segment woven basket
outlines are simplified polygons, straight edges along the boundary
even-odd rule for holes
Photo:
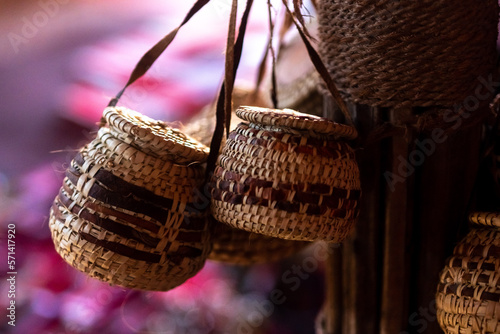
[[[476,95],[478,85],[495,71],[498,16],[498,0],[485,0],[479,6],[477,1],[469,0],[458,1],[440,0],[400,1],[396,0],[318,0],[319,52],[343,97],[349,102],[385,107],[438,106],[452,106],[458,103],[467,103],[470,98]]]
[[[441,274],[436,296],[437,308],[437,318],[442,329],[448,334],[487,334],[500,333],[500,213],[474,213],[469,217],[471,222],[475,225],[466,237],[456,246],[452,257],[448,259],[447,264]]]
[[[211,224],[212,228],[211,239],[213,247],[208,259],[216,261],[239,265],[249,265],[279,261],[301,251],[309,244],[308,242],[290,241],[266,236],[230,227],[217,221],[212,219]],[[209,105],[184,126],[183,131],[207,146],[210,144],[215,126],[215,122],[216,118],[214,105]],[[254,104],[261,106],[265,106],[269,104],[261,95],[253,96],[251,90],[240,87],[236,89],[233,95],[235,108],[250,101]],[[230,129],[236,128],[240,121],[233,112]]]
[[[291,256],[301,251],[312,243],[307,242],[286,240],[278,238],[271,237],[234,228],[224,224],[214,221],[214,229],[212,235],[212,239],[213,247],[208,259],[238,265],[250,265],[263,263],[276,262]]]
[[[128,288],[163,291],[176,287],[197,273],[202,267],[211,249],[209,229],[205,213],[190,210],[190,203],[196,201],[192,191],[204,181],[204,169],[201,165],[207,157],[208,148],[162,122],[153,120],[128,109],[117,107],[104,109],[103,116],[109,127],[101,127],[96,138],[80,150],[68,169],[61,189],[52,206],[49,223],[56,250],[70,265],[94,278]]]
[[[236,111],[237,115],[249,123],[240,123],[236,129],[232,131],[218,160],[212,180],[212,194],[211,211],[216,220],[247,231],[285,239],[311,241],[320,240],[340,242],[346,237],[352,228],[358,213],[357,207],[360,194],[359,170],[352,150],[344,140],[356,138],[356,132],[354,128],[332,122],[322,118],[304,114],[291,110],[280,110],[252,107],[241,107]]]

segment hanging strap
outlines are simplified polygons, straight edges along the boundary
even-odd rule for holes
[[[127,87],[129,86],[146,73],[152,65],[174,39],[179,29],[191,19],[203,6],[207,4],[210,0],[198,0],[192,7],[185,17],[181,24],[168,34],[144,54],[137,64],[124,88],[109,102],[108,106],[115,106]]]
[[[269,43],[268,47],[270,51],[272,59],[271,70],[271,98],[274,108],[277,108],[278,104],[277,93],[276,67],[276,56],[273,44],[274,31],[275,27],[274,22],[272,18],[272,10],[271,12],[272,6],[270,0],[267,1],[268,7],[268,15],[270,34],[269,39]]]
[[[273,47],[275,24],[273,20],[271,11],[272,5],[269,0],[268,1],[268,12],[270,33],[263,56],[259,63],[256,83],[252,93],[253,100],[257,99],[267,68],[267,59],[270,52],[272,56],[271,67],[271,86],[270,90],[271,100],[275,109],[278,105],[277,90],[276,61],[276,53]],[[289,13],[285,13],[285,19],[280,28],[278,41],[280,50],[284,36],[291,26],[292,22],[289,17]]]
[[[250,11],[254,0],[247,0],[246,7],[242,17],[236,41],[234,42],[235,28],[230,24],[230,30],[228,34],[228,43],[226,53],[226,63],[225,78],[219,94],[216,106],[216,124],[210,147],[210,152],[207,160],[206,177],[207,183],[214,169],[219,152],[225,129],[228,136],[231,118],[232,108],[232,92],[237,71],[240,61],[243,47],[243,43]],[[237,9],[234,4],[238,0],[233,0],[233,4],[231,17],[236,16]],[[228,72],[228,63],[231,70]],[[225,88],[227,84],[228,89]]]
[[[226,135],[228,135],[229,131],[231,117],[232,103],[232,93],[234,85],[235,74],[236,74],[235,68],[236,64],[235,53],[235,43],[237,8],[238,2],[237,0],[233,0],[231,10],[226,46],[225,69],[224,92],[224,120]]]
[[[344,115],[346,119],[350,124],[354,126],[354,123],[345,103],[340,94],[335,84],[326,67],[317,52],[314,48],[309,41],[304,28],[299,24],[295,18],[295,16],[291,11],[287,4],[287,0],[282,0],[285,7],[297,29],[305,45],[308,52],[310,58],[313,64],[325,83],[328,89],[332,95],[335,101]]]

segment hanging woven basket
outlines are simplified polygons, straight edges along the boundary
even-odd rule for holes
[[[467,102],[478,93],[477,87],[497,72],[495,66],[497,59],[496,45],[498,18],[498,0],[484,0],[479,6],[477,1],[469,0],[458,1],[440,0],[400,1],[394,0],[318,0],[318,22],[319,52],[338,88],[347,102],[386,107],[408,107],[451,106]]]
[[[216,261],[239,265],[251,265],[263,263],[277,262],[298,253],[312,243],[306,242],[280,239],[246,231],[228,226],[213,220],[214,229],[212,235],[213,248],[207,259]]]
[[[49,223],[56,250],[70,265],[94,278],[128,288],[163,291],[176,287],[197,273],[202,268],[211,249],[206,213],[190,210],[190,203],[196,201],[192,191],[203,183],[205,169],[200,165],[206,160],[208,148],[162,122],[154,120],[126,108],[115,107],[104,109],[103,118],[109,126],[101,127],[96,138],[80,150],[68,169],[61,189],[52,206]]]
[[[487,213],[481,212],[472,214],[469,218],[474,226],[467,236],[455,247],[452,258],[448,259],[447,264],[441,274],[436,296],[437,308],[437,318],[441,327],[445,333],[450,334],[464,333],[471,334],[491,334],[500,332],[500,213]]]
[[[208,258],[209,260],[245,266],[254,264],[274,262],[284,259],[303,250],[310,242],[290,241],[266,236],[234,228],[219,222],[211,218],[212,234],[211,232],[212,250]],[[183,131],[207,146],[210,144],[215,126],[216,113],[214,105],[208,105],[197,115],[183,127]],[[256,105],[264,106],[269,104],[260,94],[253,94],[253,91],[243,88],[236,87],[233,93],[234,106],[238,107],[246,102],[251,102]],[[230,129],[236,128],[240,121],[233,112],[233,116],[231,119]]]
[[[252,107],[242,107],[235,111],[237,115],[248,123],[240,123],[236,129],[231,132],[222,152],[218,159],[212,182],[212,196],[211,211],[214,218],[235,228],[279,238],[306,241],[324,240],[332,242],[341,242],[349,233],[353,226],[358,213],[357,207],[360,194],[359,170],[354,156],[354,152],[345,141],[356,137],[356,132],[354,128],[314,116],[303,114],[289,109],[281,110]]]

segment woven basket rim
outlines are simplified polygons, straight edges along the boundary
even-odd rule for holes
[[[291,109],[277,109],[249,106],[241,106],[236,111],[236,115],[240,118],[249,122],[266,126],[291,128],[295,130],[310,131],[321,136],[326,136],[351,140],[356,138],[358,134],[354,127],[347,125],[338,123],[322,117],[304,113]]]
[[[500,228],[500,212],[472,212],[469,216],[469,222],[475,225],[483,226],[487,226]]]
[[[168,148],[179,147],[175,151],[176,155],[182,159],[178,163],[184,163],[205,162],[208,157],[209,148],[195,139],[163,121],[154,119],[128,108],[122,106],[108,107],[102,112],[110,129],[123,133],[128,136],[135,137],[145,137],[140,139],[150,146],[148,149],[153,153],[162,155],[161,151]],[[164,143],[159,153],[154,147],[160,143]],[[157,128],[152,126],[159,126]]]

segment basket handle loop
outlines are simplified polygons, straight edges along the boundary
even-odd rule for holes
[[[237,0],[233,0],[226,50],[226,59],[225,78],[218,97],[216,107],[216,126],[212,138],[210,146],[210,152],[207,161],[206,175],[205,176],[207,182],[209,181],[211,174],[215,168],[216,161],[218,156],[225,129],[228,136],[231,118],[232,100],[232,92],[238,67],[240,62],[245,34],[249,15],[254,0],[247,0],[246,6],[242,17],[236,40],[234,42],[235,28],[234,20],[236,16],[237,6]]]

